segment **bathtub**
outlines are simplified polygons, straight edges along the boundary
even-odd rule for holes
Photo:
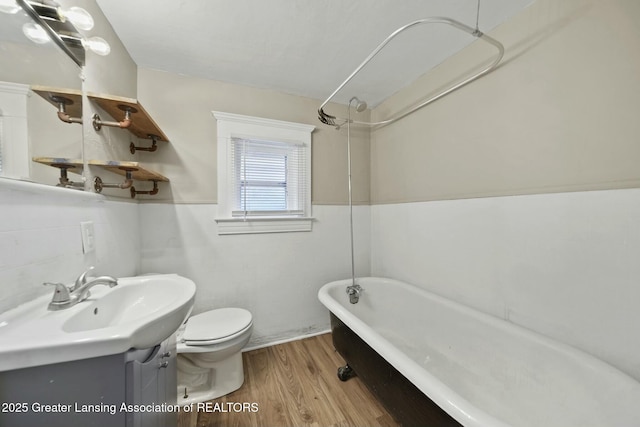
[[[320,289],[318,297],[331,313],[335,347],[361,378],[358,364],[368,371],[363,379],[375,394],[390,396],[398,401],[411,402],[406,406],[425,407],[429,404],[414,400],[406,389],[413,388],[445,414],[429,425],[462,425],[466,427],[555,427],[629,427],[640,426],[640,383],[597,358],[574,348],[495,317],[480,312],[399,281],[379,278],[360,278],[356,281],[363,287],[358,304],[350,304],[345,289],[352,280],[342,280],[326,284]],[[380,358],[390,365],[391,374],[375,366],[366,366],[374,358]],[[374,352],[370,355],[361,356],[360,341]],[[400,376],[408,385],[394,386],[390,380]],[[408,424],[415,423],[416,418],[406,422],[401,413],[399,421]],[[395,402],[388,407],[393,415]]]

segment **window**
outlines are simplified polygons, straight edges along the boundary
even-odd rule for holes
[[[297,144],[241,138],[232,138],[231,144],[233,148],[232,155],[234,182],[234,209],[231,215],[236,216],[294,215],[299,216],[304,214],[299,202],[304,201],[305,188],[298,183],[306,180],[304,164],[304,146]]]
[[[218,161],[218,234],[231,234],[300,231],[310,231],[312,222],[311,213],[311,134],[315,126],[218,112],[213,112],[217,121]]]

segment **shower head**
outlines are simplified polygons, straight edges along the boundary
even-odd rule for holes
[[[359,100],[359,99],[355,96],[351,98],[349,102],[349,107],[354,100],[355,102],[355,110],[358,112],[362,112],[367,109],[367,103],[364,101]]]

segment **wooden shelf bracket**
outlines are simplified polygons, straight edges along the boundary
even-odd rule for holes
[[[58,118],[62,121],[68,123],[73,123],[82,124],[82,117],[72,117],[67,111],[67,105],[71,105],[74,103],[71,99],[61,96],[55,95],[51,95],[50,98],[53,103],[57,104],[58,108]]]
[[[131,142],[129,147],[130,149],[130,153],[134,155],[136,151],[141,151],[154,152],[158,149],[157,142],[159,138],[159,137],[155,135],[149,134],[148,136],[152,141],[152,145],[149,147],[145,147],[137,146],[132,142]]]
[[[147,169],[137,162],[119,161],[111,161],[91,160],[88,162],[90,166],[97,166],[118,174],[126,176],[123,182],[114,184],[108,183],[104,183],[98,175],[94,180],[94,190],[99,193],[105,188],[109,188],[130,189],[131,198],[133,198],[138,194],[156,195],[158,192],[158,182],[168,182],[169,179],[158,173]],[[146,181],[153,181],[153,188],[149,190],[143,191],[136,190],[133,184],[133,180]]]
[[[101,193],[104,188],[112,188],[127,189],[133,186],[132,171],[127,169],[125,181],[121,183],[104,183],[100,177],[96,176],[94,180],[94,189],[97,193]]]
[[[110,188],[129,189],[130,191],[131,198],[135,198],[137,194],[155,195],[159,192],[158,185],[158,181],[153,180],[153,188],[149,190],[141,191],[143,190],[138,190],[133,186],[132,171],[126,171],[126,178],[124,182],[120,183],[110,184],[112,183],[104,183],[98,175],[94,180],[94,188],[97,193],[101,193],[104,188]]]
[[[82,159],[57,158],[55,157],[33,157],[32,160],[38,163],[57,168],[60,170],[60,177],[57,186],[60,187],[80,189],[84,190],[84,176],[82,182],[75,182],[70,180],[68,176],[68,172],[72,172],[81,175],[82,173],[84,164]]]
[[[138,190],[133,186],[130,188],[131,198],[135,198],[136,194],[140,194],[155,195],[158,193],[158,181],[153,181],[153,187],[151,190],[143,191]]]
[[[59,182],[56,186],[68,188],[84,189],[84,182],[75,182],[68,179],[68,169],[74,168],[74,166],[62,165],[51,165],[60,169],[60,175]]]
[[[132,121],[131,114],[139,112],[138,110],[128,105],[120,104],[117,108],[123,111],[125,115],[123,120],[118,122],[112,121],[103,121],[97,113],[93,115],[92,120],[94,130],[99,131],[101,130],[102,126],[116,127],[124,129],[131,127]]]
[[[60,120],[66,123],[73,123],[82,124],[82,92],[74,89],[68,89],[56,88],[44,86],[32,85],[31,89],[49,103],[56,107],[58,111],[57,113]]]

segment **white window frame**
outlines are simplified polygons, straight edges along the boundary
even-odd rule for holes
[[[217,157],[218,195],[218,216],[216,220],[218,227],[218,234],[237,234],[311,231],[313,220],[311,213],[311,135],[316,126],[310,125],[222,112],[212,111],[217,123]],[[305,165],[307,177],[304,188],[305,200],[301,202],[302,211],[300,215],[292,216],[277,216],[271,215],[234,217],[233,206],[233,185],[234,181],[233,172],[229,166],[229,157],[233,149],[232,138],[237,138],[272,141],[294,142],[303,146],[306,152],[305,159]]]
[[[5,177],[28,180],[30,175],[30,164],[27,114],[27,101],[30,94],[28,85],[8,82],[0,82],[0,118],[2,125],[0,129],[0,145],[2,164],[0,176]]]

